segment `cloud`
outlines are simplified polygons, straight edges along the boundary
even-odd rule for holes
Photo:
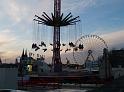
[[[16,37],[12,37],[12,36],[9,29],[5,29],[5,30],[0,31],[0,46],[2,46],[6,44],[8,44],[16,39],[14,38]]]
[[[12,30],[6,29],[5,30],[1,30],[0,33],[0,56],[3,57],[8,57],[13,56],[13,54],[9,54],[8,56],[8,52],[11,51],[12,51],[13,48],[10,49],[11,45],[13,46],[11,47],[14,47],[13,43],[16,41],[16,37],[12,35],[14,34],[10,33],[12,32]]]
[[[0,51],[0,58],[4,56],[5,53],[6,55],[6,52]]]
[[[10,0],[12,1],[8,0],[2,0],[2,2],[0,4],[1,7],[0,8],[1,13],[0,11],[0,16],[1,20],[3,17],[6,21],[7,19],[14,23],[15,22],[20,22],[25,16],[26,18],[28,14],[29,15],[28,11],[28,7],[27,6],[23,4],[19,4],[18,1],[19,0]]]
[[[74,13],[78,12],[81,13],[82,12],[84,12],[84,10],[90,7],[95,4],[96,0],[63,0],[62,5],[64,6],[61,6],[65,8],[62,8],[64,12],[68,11],[68,12],[72,11],[70,12],[76,12]],[[82,11],[80,12],[79,11],[80,11]]]
[[[124,48],[124,29],[122,30],[121,30],[109,33],[101,35],[101,37],[105,40],[108,45],[108,46],[110,49],[113,48],[118,48],[116,49]]]
[[[0,52],[4,52],[6,53],[2,53],[2,55],[10,57],[10,56],[19,55],[23,48],[27,48],[30,49],[31,42],[30,38],[31,34],[31,28],[32,28],[30,24],[33,19],[35,14],[40,15],[38,16],[42,15],[42,12],[50,13],[53,12],[53,1],[55,0],[1,0],[0,7],[0,20],[3,22],[0,22]],[[96,1],[97,0],[62,0],[62,11],[66,13],[67,12],[72,12],[72,14],[84,12],[86,9],[94,5]],[[114,47],[118,47],[119,48],[124,46],[123,42],[124,36],[123,38],[124,30],[116,31],[118,32],[106,33],[108,32],[103,33],[103,29],[102,32],[100,34],[107,43],[110,48]],[[4,28],[2,27],[3,25],[4,27]],[[103,34],[105,35],[102,35]]]

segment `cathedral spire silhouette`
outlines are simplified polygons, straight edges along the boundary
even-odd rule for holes
[[[0,57],[0,64],[2,64],[2,61]]]
[[[25,55],[24,53],[24,49],[23,47],[22,57],[26,56]]]
[[[25,57],[28,57],[27,52],[27,48],[25,51]]]

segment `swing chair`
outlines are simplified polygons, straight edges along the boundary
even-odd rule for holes
[[[71,47],[75,47],[74,43],[73,42],[69,42],[69,46]]]
[[[32,44],[32,49],[33,49],[37,48],[37,44],[35,43]]]
[[[83,44],[79,44],[79,49],[82,50],[83,50],[84,47]]]
[[[47,48],[43,49],[42,49],[45,53],[47,50]]]
[[[37,46],[35,49],[35,51],[39,50],[40,48]]]
[[[42,40],[41,43],[39,46],[41,46],[42,48],[42,46],[46,47],[46,45]]]
[[[52,45],[54,44],[50,43],[51,46],[54,46]]]
[[[67,45],[63,43],[62,46],[66,46]]]

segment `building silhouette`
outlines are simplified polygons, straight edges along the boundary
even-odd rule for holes
[[[51,70],[47,63],[44,61],[45,59],[43,56],[39,55],[37,55],[37,59],[34,59],[30,53],[29,52],[29,56],[26,49],[25,51],[23,48],[22,54],[19,61],[16,59],[16,63],[18,66],[19,75],[22,76],[29,74],[35,74],[42,75],[42,73],[47,72],[49,72]]]
[[[112,67],[117,67],[121,65],[123,68],[124,66],[124,50],[122,49],[118,50],[113,50],[109,52],[109,59],[111,63]]]

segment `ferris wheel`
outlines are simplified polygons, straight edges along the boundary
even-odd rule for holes
[[[98,58],[103,55],[103,50],[104,48],[108,48],[108,47],[105,41],[100,37],[96,35],[85,35],[83,36],[76,41],[75,46],[73,50],[73,55],[74,61],[78,63],[83,64],[87,61],[97,61]]]

